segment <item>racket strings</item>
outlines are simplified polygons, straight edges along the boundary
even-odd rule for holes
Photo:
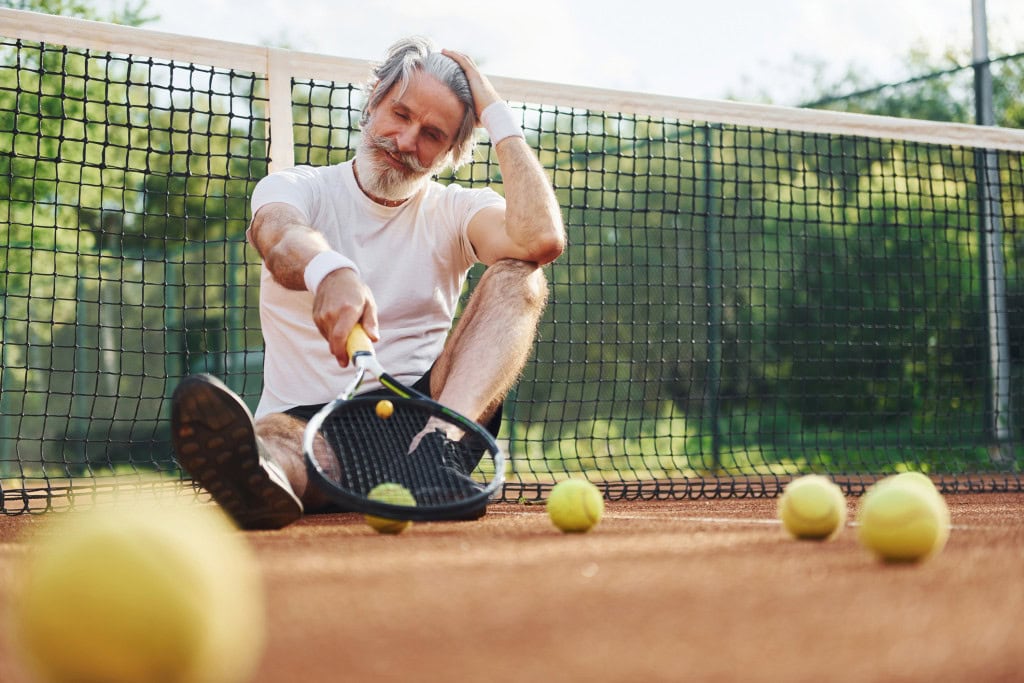
[[[356,400],[345,403],[324,421],[320,433],[332,448],[339,462],[341,474],[336,486],[363,497],[377,485],[386,482],[399,483],[412,492],[418,506],[447,504],[479,495],[483,487],[471,477],[469,464],[478,459],[473,449],[484,448],[479,443],[481,439],[472,434],[459,441],[450,440],[440,431],[423,434],[424,426],[429,418],[446,421],[443,417],[412,403],[396,402],[394,412],[387,418],[377,417],[374,400]]]

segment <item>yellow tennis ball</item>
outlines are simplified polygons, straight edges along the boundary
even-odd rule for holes
[[[416,500],[409,490],[398,483],[386,482],[377,485],[368,493],[368,498],[375,501],[398,505],[415,506]],[[370,515],[365,515],[366,522],[379,533],[392,534],[399,534],[411,525],[411,521],[405,520],[397,520]]]
[[[108,683],[137,683],[144,680],[172,683],[240,683],[251,679],[258,665],[264,641],[264,598],[256,561],[240,533],[216,507],[165,503],[136,504],[86,512],[55,513],[31,539],[11,615],[14,635],[27,665],[42,682],[101,681]]]
[[[879,558],[888,562],[913,562],[926,559],[940,552],[947,542],[949,533],[949,511],[944,499],[935,491],[921,485],[921,481],[909,481],[891,477],[878,482],[867,491],[861,500],[857,516],[859,542]]]
[[[919,487],[928,494],[935,496],[938,500],[937,507],[942,524],[948,527],[950,523],[949,510],[938,488],[928,476],[918,472],[904,472],[895,475],[891,475],[877,481],[865,491],[865,499],[874,491],[887,486],[896,483]]]
[[[381,419],[387,419],[391,417],[394,411],[394,404],[389,400],[384,399],[377,402],[375,409],[376,415]]]
[[[806,475],[793,480],[785,488],[777,503],[777,514],[787,532],[796,539],[825,540],[833,538],[839,534],[845,525],[847,514],[846,500],[840,487],[827,477],[820,475]]]
[[[592,483],[583,479],[575,478],[561,481],[554,486],[546,502],[546,509],[553,524],[559,529],[565,532],[586,532],[601,521],[604,510],[604,499],[600,490]]]
[[[941,496],[938,488],[932,480],[926,475],[920,472],[914,471],[909,471],[893,475],[882,480],[884,483],[894,482],[898,482],[921,486],[931,493]]]

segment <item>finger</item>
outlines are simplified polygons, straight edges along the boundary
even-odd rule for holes
[[[350,361],[347,350],[346,345],[343,341],[339,341],[337,336],[333,336],[329,344],[331,353],[336,359],[340,367],[347,367]]]
[[[448,49],[442,49],[442,54],[458,62],[462,62],[471,61],[468,56],[460,52]]]
[[[329,345],[331,353],[337,360],[341,367],[347,367],[350,362],[350,358],[347,347],[347,342],[349,334],[354,327],[354,323],[343,323],[339,320],[334,325],[329,341]]]
[[[354,309],[347,309],[339,314],[331,327],[328,339],[330,351],[335,357],[341,367],[347,367],[352,360],[348,351],[348,339],[357,323],[362,322]]]
[[[466,74],[468,79],[472,75],[478,73],[478,68],[472,58],[465,54],[460,52],[449,50],[442,50],[442,54],[446,55],[458,64]]]
[[[327,298],[322,289],[315,297],[312,316],[314,324],[323,338],[327,341],[330,353],[334,356],[342,367],[346,367],[348,363],[348,358],[344,342],[347,337],[347,332],[354,324],[354,320],[346,327],[344,320],[345,316],[341,310],[327,306]]]
[[[374,342],[378,342],[380,338],[379,324],[376,305],[372,296],[367,290],[366,302],[361,316],[359,322],[363,327],[366,332]]]

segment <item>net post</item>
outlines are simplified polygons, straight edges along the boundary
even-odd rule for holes
[[[972,0],[972,60],[975,78],[975,90],[976,124],[981,125],[994,125],[994,112],[993,108],[991,75],[989,65],[986,4],[985,0]]]
[[[1006,282],[1000,204],[1000,181],[998,169],[998,155],[990,149],[976,148],[975,159],[978,189],[979,227],[981,240],[982,276],[988,337],[989,387],[989,404],[990,456],[995,464],[1007,465],[1013,462],[1010,395],[1011,389]],[[973,57],[976,124],[989,127],[995,124],[992,81],[988,54],[987,25],[985,0],[972,0]]]
[[[270,137],[269,172],[292,167],[294,163],[294,140],[292,106],[292,71],[290,63],[290,53],[284,49],[267,48],[268,110]]]
[[[719,422],[719,410],[722,352],[721,346],[722,332],[722,295],[720,275],[721,266],[720,255],[720,238],[717,219],[718,211],[714,204],[716,196],[713,155],[716,142],[714,133],[717,126],[709,123],[704,126],[704,184],[705,280],[707,319],[707,369],[705,389],[705,401],[708,425],[711,431],[711,447],[712,467],[717,471],[721,466],[721,438]]]

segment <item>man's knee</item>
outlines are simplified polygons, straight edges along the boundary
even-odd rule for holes
[[[513,298],[520,300],[527,309],[543,309],[546,304],[548,292],[547,280],[541,267],[529,262],[513,259],[501,259],[487,268],[478,286],[484,291],[500,297],[507,301]]]
[[[271,441],[283,441],[294,440],[297,435],[300,440],[304,429],[304,422],[286,413],[270,413],[256,420],[256,433],[261,439]]]

